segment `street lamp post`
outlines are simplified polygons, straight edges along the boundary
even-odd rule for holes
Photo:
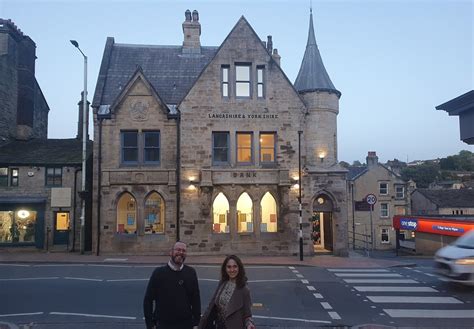
[[[71,44],[79,50],[82,55],[84,59],[84,78],[83,99],[82,128],[82,166],[81,185],[82,191],[80,192],[81,200],[81,206],[80,229],[80,253],[84,255],[85,225],[85,199],[87,194],[86,191],[86,171],[87,149],[87,133],[88,129],[87,124],[88,113],[87,108],[87,57],[80,48],[78,42],[75,40],[70,40]]]
[[[299,194],[298,198],[299,204],[299,255],[300,261],[303,261],[303,242],[302,221],[302,192],[301,171],[301,135],[304,131],[298,131],[298,174]]]

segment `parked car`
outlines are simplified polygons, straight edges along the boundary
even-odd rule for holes
[[[462,283],[468,285],[474,285],[474,230],[470,230],[451,244],[438,250],[435,255],[435,268],[437,273],[449,279],[450,281]]]

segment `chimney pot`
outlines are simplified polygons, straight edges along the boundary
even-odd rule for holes
[[[272,53],[273,45],[272,41],[272,37],[273,36],[269,35],[267,37],[267,52],[268,50],[271,54]]]
[[[189,9],[185,11],[185,21],[191,21],[191,12]]]

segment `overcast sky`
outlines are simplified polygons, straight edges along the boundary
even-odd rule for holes
[[[436,106],[473,89],[473,29],[473,2],[466,0],[401,0],[395,1],[369,0],[312,0],[316,39],[326,68],[336,88],[342,92],[338,122],[339,160],[364,162],[368,151],[376,151],[381,162],[396,158],[402,161],[445,157],[466,149],[474,152],[474,147],[460,141],[458,117],[449,117],[446,112],[434,110]],[[274,47],[279,50],[282,68],[293,83],[296,78],[304,52],[308,33],[310,0],[186,1],[174,0],[84,1],[0,0],[0,17],[12,19],[21,30],[35,41],[37,46],[36,77],[50,107],[48,134],[50,138],[70,138],[76,136],[77,122],[77,105],[83,85],[83,58],[68,41],[75,38],[89,59],[88,81],[89,101],[93,98],[106,38],[111,35],[117,43],[180,45],[183,39],[182,26],[185,9],[199,10],[202,33],[201,44],[205,46],[219,46],[243,14],[263,41],[272,34]]]

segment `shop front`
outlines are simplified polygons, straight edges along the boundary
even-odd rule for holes
[[[401,249],[411,251],[423,255],[433,255],[439,249],[452,242],[465,233],[474,229],[474,216],[418,216],[393,216],[393,226],[396,231],[396,246],[397,252]]]

